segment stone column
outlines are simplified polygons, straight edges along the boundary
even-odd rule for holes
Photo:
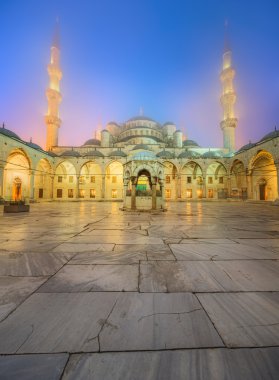
[[[276,199],[276,203],[278,202],[279,204],[279,159],[277,160],[275,160],[274,164],[275,164],[277,175],[277,192]]]
[[[29,171],[30,179],[30,186],[29,197],[32,201],[34,198],[34,171],[32,170]]]
[[[131,209],[134,210],[136,209],[136,178],[132,178],[132,183],[131,200]]]
[[[123,184],[123,208],[126,208],[126,196],[129,180],[125,179],[124,179]]]
[[[4,167],[2,166],[0,166],[0,199],[1,197],[3,198],[4,191],[3,190],[4,184],[4,180],[3,182],[4,178],[3,179],[4,175]]]
[[[162,179],[159,181],[161,194],[162,204],[162,208],[165,209],[165,191],[164,186],[164,182]]]
[[[156,210],[157,197],[156,196],[156,182],[152,182],[152,210]]]
[[[202,198],[207,198],[206,189],[206,175],[203,175],[202,191]]]
[[[104,175],[102,175],[102,181],[101,196],[104,200],[105,198],[105,184],[106,176]]]
[[[177,199],[178,197],[180,200],[181,196],[181,175],[178,175],[177,178],[177,193],[176,191],[177,195]]]
[[[77,181],[76,184],[76,197],[78,200],[79,196],[79,181],[80,177],[81,176],[77,175],[76,180]]]
[[[52,200],[54,196],[54,175],[51,175],[50,178],[50,186],[49,195]]]
[[[246,169],[246,173],[247,187],[247,195],[248,199],[253,199],[253,187],[252,178],[252,174],[251,170]]]
[[[227,183],[228,195],[227,193],[229,199],[230,197],[231,199],[231,176],[228,176]]]

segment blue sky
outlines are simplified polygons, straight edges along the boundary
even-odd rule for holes
[[[190,138],[205,146],[217,147],[222,145],[222,135],[219,125],[222,115],[219,98],[221,93],[220,74],[224,41],[224,20],[229,19],[229,31],[236,74],[235,85],[238,97],[236,111],[240,123],[235,134],[238,148],[250,140],[256,141],[279,125],[279,49],[278,45],[279,29],[279,0],[258,1],[180,0],[97,0],[54,0],[0,0],[1,17],[0,32],[1,49],[0,94],[0,116],[9,128],[27,140],[32,136],[33,141],[45,146],[45,133],[44,117],[47,107],[45,91],[49,82],[46,69],[50,56],[50,48],[56,16],[60,18],[61,38],[61,62],[63,74],[61,89],[63,96],[60,112],[63,123],[59,132],[59,145],[80,145],[93,135],[98,124],[104,125],[111,120],[122,122],[139,113],[139,109],[143,106],[144,114],[160,122],[173,121]]]

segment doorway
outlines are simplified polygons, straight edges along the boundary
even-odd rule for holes
[[[260,200],[266,200],[266,184],[260,184],[259,186],[259,190]]]
[[[22,196],[22,182],[20,178],[18,177],[14,179],[13,186],[13,194],[12,199],[16,201],[17,201],[21,200]]]

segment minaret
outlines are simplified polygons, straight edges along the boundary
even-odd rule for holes
[[[223,132],[223,147],[227,149],[231,152],[235,151],[235,129],[237,125],[238,121],[235,117],[234,109],[234,105],[236,101],[236,94],[234,90],[233,81],[235,75],[235,71],[232,67],[232,53],[228,41],[227,33],[226,32],[225,43],[223,58],[223,69],[221,73],[220,77],[223,87],[223,91],[222,95],[220,99],[223,110],[223,119],[220,124],[220,126]]]
[[[59,32],[59,26],[57,22],[53,40],[51,48],[51,56],[50,63],[48,66],[48,72],[50,81],[49,83],[49,87],[46,91],[46,95],[48,103],[48,110],[45,116],[45,120],[47,131],[46,150],[51,150],[53,146],[58,146],[58,129],[61,125],[61,121],[59,117],[59,105],[62,99],[60,91],[60,81],[62,77],[62,73],[60,69],[60,55]]]

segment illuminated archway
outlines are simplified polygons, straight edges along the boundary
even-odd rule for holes
[[[7,162],[4,168],[4,177],[3,194],[5,199],[10,200],[23,200],[27,197],[30,197],[30,178],[31,174],[30,170],[31,166],[30,163],[30,159],[24,151],[20,149],[16,149],[10,153],[7,159]]]
[[[93,161],[87,161],[81,168],[79,182],[80,180],[79,189],[79,193],[80,198],[95,199],[100,199],[102,196],[102,170],[99,164]]]
[[[78,183],[76,169],[73,164],[69,161],[63,161],[56,167],[55,172],[53,184],[53,199],[70,199],[78,197]]]
[[[123,199],[123,164],[117,161],[113,161],[106,167],[105,186],[105,190],[106,198],[109,199]]]
[[[53,172],[50,163],[47,159],[43,158],[45,159],[41,159],[37,165],[34,175],[35,175],[34,185],[35,189],[35,198],[42,199],[48,199],[52,197],[52,178]]]
[[[251,186],[254,199],[259,200],[275,200],[277,196],[277,173],[273,157],[270,152],[264,151],[259,151],[252,159],[249,164],[251,171],[251,178],[252,182]]]
[[[182,167],[181,172],[181,197],[189,199],[194,198],[192,199],[202,198],[203,193],[202,188],[203,190],[203,175],[201,166],[197,162],[193,161],[189,161]]]

